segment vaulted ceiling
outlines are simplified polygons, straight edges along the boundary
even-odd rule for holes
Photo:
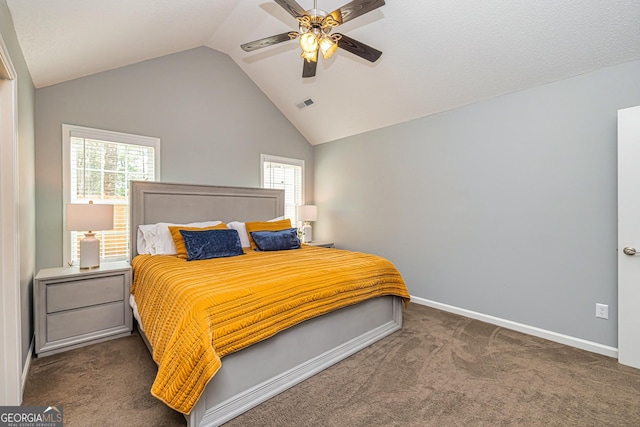
[[[297,29],[296,19],[272,0],[228,1],[224,0],[7,0],[19,41],[35,84],[38,88],[199,46],[207,46],[229,55],[312,144],[318,144],[440,112],[480,100],[562,79],[640,58],[640,0],[517,1],[509,0],[443,0],[423,1],[387,0],[385,5],[340,26],[337,31],[382,51],[382,57],[373,64],[341,49],[328,60],[319,59],[316,77],[305,79],[301,78],[303,62],[297,41],[289,41],[248,53],[239,48],[242,43]],[[330,12],[342,6],[348,0],[317,0],[317,8]],[[313,0],[297,0],[304,10],[313,8]],[[297,105],[309,98],[315,103],[301,110]]]

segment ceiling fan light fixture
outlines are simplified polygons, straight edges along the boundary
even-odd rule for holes
[[[300,46],[304,52],[317,51],[318,47],[318,40],[316,36],[310,32],[300,35]]]
[[[324,36],[321,40],[319,45],[324,59],[329,59],[337,49],[337,44],[332,38]]]
[[[313,32],[308,32],[301,35],[299,43],[302,50],[301,56],[308,61],[317,62],[318,50],[319,44],[318,39]]]
[[[302,57],[309,62],[317,62],[318,51],[317,49],[313,51],[303,51],[301,54]]]

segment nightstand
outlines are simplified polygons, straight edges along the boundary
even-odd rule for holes
[[[306,243],[313,246],[314,246],[326,248],[335,248],[335,246],[333,242],[321,241],[313,241],[313,242]]]
[[[132,334],[132,310],[128,304],[131,284],[131,268],[128,262],[106,262],[94,269],[81,270],[77,267],[48,268],[40,270],[34,280],[35,351],[38,356],[44,356],[95,343]]]

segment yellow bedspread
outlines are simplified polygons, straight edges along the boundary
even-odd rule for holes
[[[409,295],[402,277],[392,263],[381,257],[361,253],[303,245],[299,250],[268,252],[247,251],[244,255],[200,261],[190,261],[170,256],[138,255],[133,261],[134,280],[131,292],[135,298],[143,327],[153,349],[153,358],[158,365],[158,372],[151,391],[153,395],[184,414],[190,413],[209,381],[221,366],[222,357],[274,335],[278,332],[310,318],[371,298],[386,295],[396,295],[409,300]]]

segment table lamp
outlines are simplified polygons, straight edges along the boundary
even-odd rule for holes
[[[114,209],[113,205],[107,204],[94,204],[92,200],[87,204],[68,204],[66,208],[66,229],[72,231],[85,231],[85,236],[80,242],[80,269],[87,269],[99,267],[100,263],[100,241],[95,236],[94,231],[113,230],[114,214]]]
[[[297,207],[297,216],[299,220],[304,222],[302,229],[302,243],[308,243],[312,242],[312,227],[310,224],[311,221],[317,221],[317,206],[313,205],[303,205]]]

